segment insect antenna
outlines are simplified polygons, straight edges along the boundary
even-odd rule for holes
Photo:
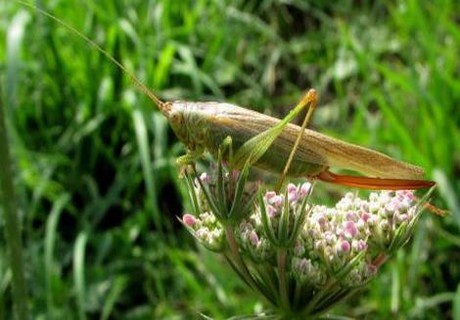
[[[130,79],[137,88],[154,102],[161,111],[167,108],[167,104],[161,100],[145,85],[131,72],[117,60],[113,57],[105,50],[99,45],[82,33],[72,26],[44,10],[30,3],[19,0],[15,0],[19,3],[35,10],[48,17],[69,30],[85,41],[89,45],[94,48],[102,54],[125,73]]]

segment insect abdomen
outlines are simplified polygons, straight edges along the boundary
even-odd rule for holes
[[[255,136],[260,133],[247,126],[244,130],[220,123],[220,126],[210,126],[209,130],[208,141],[206,147],[211,153],[215,153],[224,139],[229,136],[232,138],[233,154],[246,142]],[[262,169],[278,174],[283,171],[294,143],[294,140],[290,139],[285,135],[281,134],[264,154],[254,165]],[[319,160],[317,165],[310,160],[316,158],[321,159],[320,155],[305,149],[299,148],[299,152],[294,158],[288,171],[288,175],[293,177],[314,176],[325,170],[328,167],[320,163],[324,160]]]

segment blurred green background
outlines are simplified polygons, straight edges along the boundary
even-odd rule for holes
[[[336,308],[335,314],[368,319],[450,319],[460,319],[460,211],[459,207],[460,175],[460,3],[455,0],[424,2],[414,0],[398,1],[194,1],[35,1],[37,5],[81,31],[109,52],[163,99],[211,100],[226,101],[282,117],[307,88],[315,87],[321,98],[311,127],[326,134],[372,148],[426,168],[426,177],[439,183],[432,203],[451,212],[445,219],[424,213],[411,242],[381,269],[379,276],[368,288]],[[1,92],[15,172],[16,191],[22,225],[31,314],[37,319],[180,319],[199,318],[202,313],[217,319],[254,312],[267,307],[242,284],[223,260],[199,247],[177,220],[190,205],[174,159],[185,151],[150,100],[135,88],[127,76],[75,34],[41,14],[12,1],[0,2],[0,43]],[[11,318],[11,274],[8,270],[4,237],[4,220],[0,215],[0,318]],[[317,192],[334,197],[346,190],[320,184]]]

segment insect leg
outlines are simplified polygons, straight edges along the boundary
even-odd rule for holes
[[[302,138],[304,132],[306,127],[312,116],[317,104],[317,94],[314,89],[310,89],[304,97],[298,103],[295,108],[302,108],[308,106],[307,113],[305,117],[298,135],[285,166],[278,182],[276,190],[280,190],[286,178],[287,173],[290,167],[296,151]]]
[[[223,151],[228,148],[228,156],[229,162],[231,162],[233,158],[233,149],[232,138],[231,136],[227,136],[223,141],[221,146]]]
[[[293,120],[306,105],[311,103],[312,100],[316,101],[316,90],[310,89],[296,106],[295,108],[290,111],[288,115],[271,128],[260,133],[244,143],[236,152],[230,164],[231,167],[236,168],[242,168],[245,164],[252,165],[258,161],[262,157],[275,141],[277,137],[281,134],[286,125]],[[315,100],[311,98],[315,96]]]
[[[184,166],[193,165],[194,162],[202,156],[204,152],[204,148],[199,148],[192,150],[188,150],[185,155],[180,156],[176,159],[176,163],[181,166]]]
[[[384,178],[364,177],[360,176],[344,175],[336,174],[326,170],[315,176],[322,181],[328,182],[340,185],[359,188],[373,190],[397,190],[420,189],[431,187],[436,183],[432,181],[422,180],[394,179]]]

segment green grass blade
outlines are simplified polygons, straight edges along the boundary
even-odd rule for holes
[[[157,230],[161,232],[163,226],[161,214],[157,204],[158,204],[157,193],[157,187],[155,181],[154,170],[152,167],[152,162],[151,158],[147,132],[144,118],[140,110],[136,109],[132,113],[134,127],[135,127],[136,138],[138,146],[144,178],[147,190],[147,201],[148,205],[147,207],[151,212]]]
[[[456,320],[460,320],[460,283],[457,287],[457,290],[456,290],[453,302],[453,310],[452,319]]]
[[[106,297],[102,312],[100,319],[105,320],[110,319],[111,314],[117,301],[120,297],[123,291],[124,290],[125,290],[128,283],[128,278],[124,277],[118,277],[112,281],[112,285],[110,290]]]
[[[25,278],[24,257],[23,247],[21,235],[21,222],[19,218],[19,212],[16,201],[16,193],[13,181],[14,176],[6,127],[6,121],[5,112],[3,104],[3,97],[0,97],[0,192],[0,201],[2,208],[1,213],[3,214],[6,243],[8,253],[9,267],[12,272],[13,301],[15,308],[16,317],[20,320],[29,319],[29,311],[27,289]]]
[[[86,314],[85,306],[87,297],[85,287],[85,251],[87,239],[87,235],[84,231],[78,235],[76,240],[74,248],[73,261],[73,270],[76,299],[78,319],[83,320],[87,319]]]
[[[70,198],[69,194],[64,194],[58,198],[54,204],[46,224],[44,251],[44,264],[45,268],[44,272],[46,281],[46,298],[48,317],[53,318],[54,309],[59,307],[54,303],[53,284],[53,278],[58,276],[55,272],[55,265],[59,264],[55,261],[54,252],[57,239],[57,232],[58,234],[57,225],[61,214],[67,203],[69,202]]]

